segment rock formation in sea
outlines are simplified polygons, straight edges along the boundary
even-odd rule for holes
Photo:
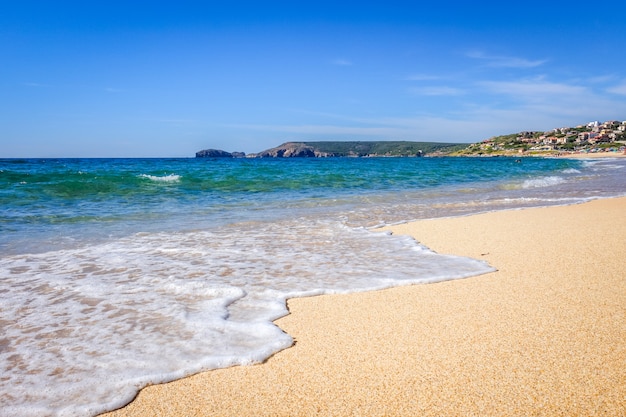
[[[326,157],[335,156],[334,154],[317,150],[313,146],[299,142],[288,142],[276,147],[263,151],[254,155],[255,157],[264,158],[270,157],[279,158],[286,157],[284,158],[293,157]]]
[[[244,152],[232,152],[232,153],[221,150],[213,149],[207,149],[196,152],[196,157],[199,158],[242,158],[246,156]]]

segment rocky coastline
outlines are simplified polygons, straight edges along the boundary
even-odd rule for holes
[[[196,152],[196,158],[316,158],[339,157],[421,157],[427,154],[445,153],[463,148],[468,144],[397,141],[329,141],[327,142],[287,142],[275,147],[256,153],[246,154],[242,152],[231,152],[215,149],[207,149]]]

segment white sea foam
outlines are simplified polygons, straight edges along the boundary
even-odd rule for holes
[[[562,171],[565,174],[580,174],[581,172],[580,170],[573,168],[569,168]]]
[[[482,261],[435,254],[409,238],[348,228],[334,223],[292,221],[275,223],[247,223],[219,230],[154,234],[144,233],[105,244],[33,255],[18,255],[0,259],[0,277],[3,283],[3,301],[0,310],[5,325],[0,358],[0,372],[4,378],[0,394],[0,415],[22,416],[53,415],[67,416],[90,415],[122,405],[131,399],[142,386],[174,379],[203,370],[262,361],[273,353],[291,345],[292,339],[270,321],[287,313],[284,301],[289,297],[368,290],[410,283],[423,283],[471,276],[494,270]]]
[[[145,174],[140,174],[139,177],[144,178],[146,178],[153,181],[160,182],[176,182],[180,181],[181,177],[180,175],[172,174],[167,175],[163,176],[157,176]]]
[[[565,178],[558,176],[549,176],[545,177],[542,177],[534,179],[527,180],[522,183],[522,188],[526,189],[531,188],[535,188],[548,187],[560,184],[565,182]]]

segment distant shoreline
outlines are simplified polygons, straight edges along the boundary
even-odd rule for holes
[[[568,158],[578,158],[582,159],[591,158],[626,158],[626,153],[618,152],[591,152],[589,153],[570,153],[562,155],[559,155],[559,157]]]

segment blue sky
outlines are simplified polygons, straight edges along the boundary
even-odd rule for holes
[[[200,149],[215,148],[230,151],[258,152],[287,141],[326,140],[394,140],[474,142],[499,134],[572,126],[594,120],[626,120],[626,5],[600,1],[582,5],[561,1],[491,2],[439,1],[429,5],[418,2],[387,1],[381,2],[307,2],[79,1],[25,1],[3,1],[0,22],[0,157],[191,157]]]

